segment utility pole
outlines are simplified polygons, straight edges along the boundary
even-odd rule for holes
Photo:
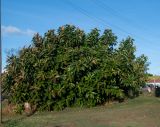
[[[0,39],[0,121],[1,123],[0,124],[2,124],[2,39]],[[2,32],[0,28],[0,33],[2,36],[1,32]],[[0,1],[0,7],[1,5],[1,0]],[[0,18],[0,23],[1,21],[1,16]],[[0,11],[1,11],[1,10],[0,9]]]

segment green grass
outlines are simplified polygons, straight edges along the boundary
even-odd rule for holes
[[[8,116],[10,115],[3,116],[4,126],[7,127],[160,127],[160,98],[158,98],[151,96],[140,96],[138,98],[126,101],[127,102],[116,104],[112,104],[105,106],[99,106],[92,108],[68,108],[62,111],[44,112],[39,112],[29,117],[27,117],[24,115],[14,115]]]

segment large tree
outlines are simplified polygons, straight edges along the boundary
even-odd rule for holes
[[[136,49],[133,43],[133,39],[129,37],[126,39],[121,41],[118,46],[117,37],[110,29],[106,29],[102,35],[100,35],[99,30],[95,28],[91,32],[87,34],[82,30],[71,25],[66,25],[59,28],[57,32],[53,30],[49,30],[43,37],[37,34],[33,37],[32,42],[33,42],[30,46],[22,48],[17,54],[8,56],[6,70],[5,74],[3,76],[3,88],[5,93],[8,93],[10,102],[17,104],[22,105],[26,102],[36,105],[38,110],[49,110],[62,109],[65,107],[76,106],[94,106],[98,104],[102,104],[108,101],[117,100],[121,100],[126,97],[130,97],[130,93],[132,92],[132,96],[137,95],[139,89],[144,83],[146,79],[147,63],[147,57],[143,55],[139,57],[134,56]]]

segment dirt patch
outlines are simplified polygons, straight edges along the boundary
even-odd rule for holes
[[[5,106],[2,110],[2,115],[7,115],[7,116],[11,115],[15,115],[14,109],[15,111],[16,106],[12,104],[9,104]]]

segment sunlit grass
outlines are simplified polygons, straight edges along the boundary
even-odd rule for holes
[[[27,117],[24,115],[16,115],[10,116],[8,115],[4,116],[4,126],[7,127],[159,127],[160,125],[160,98],[157,98],[153,96],[148,95],[144,95],[134,99],[128,100],[122,103],[111,104],[104,106],[99,106],[91,108],[68,108],[62,111],[44,112],[38,112],[33,115],[29,117]]]

